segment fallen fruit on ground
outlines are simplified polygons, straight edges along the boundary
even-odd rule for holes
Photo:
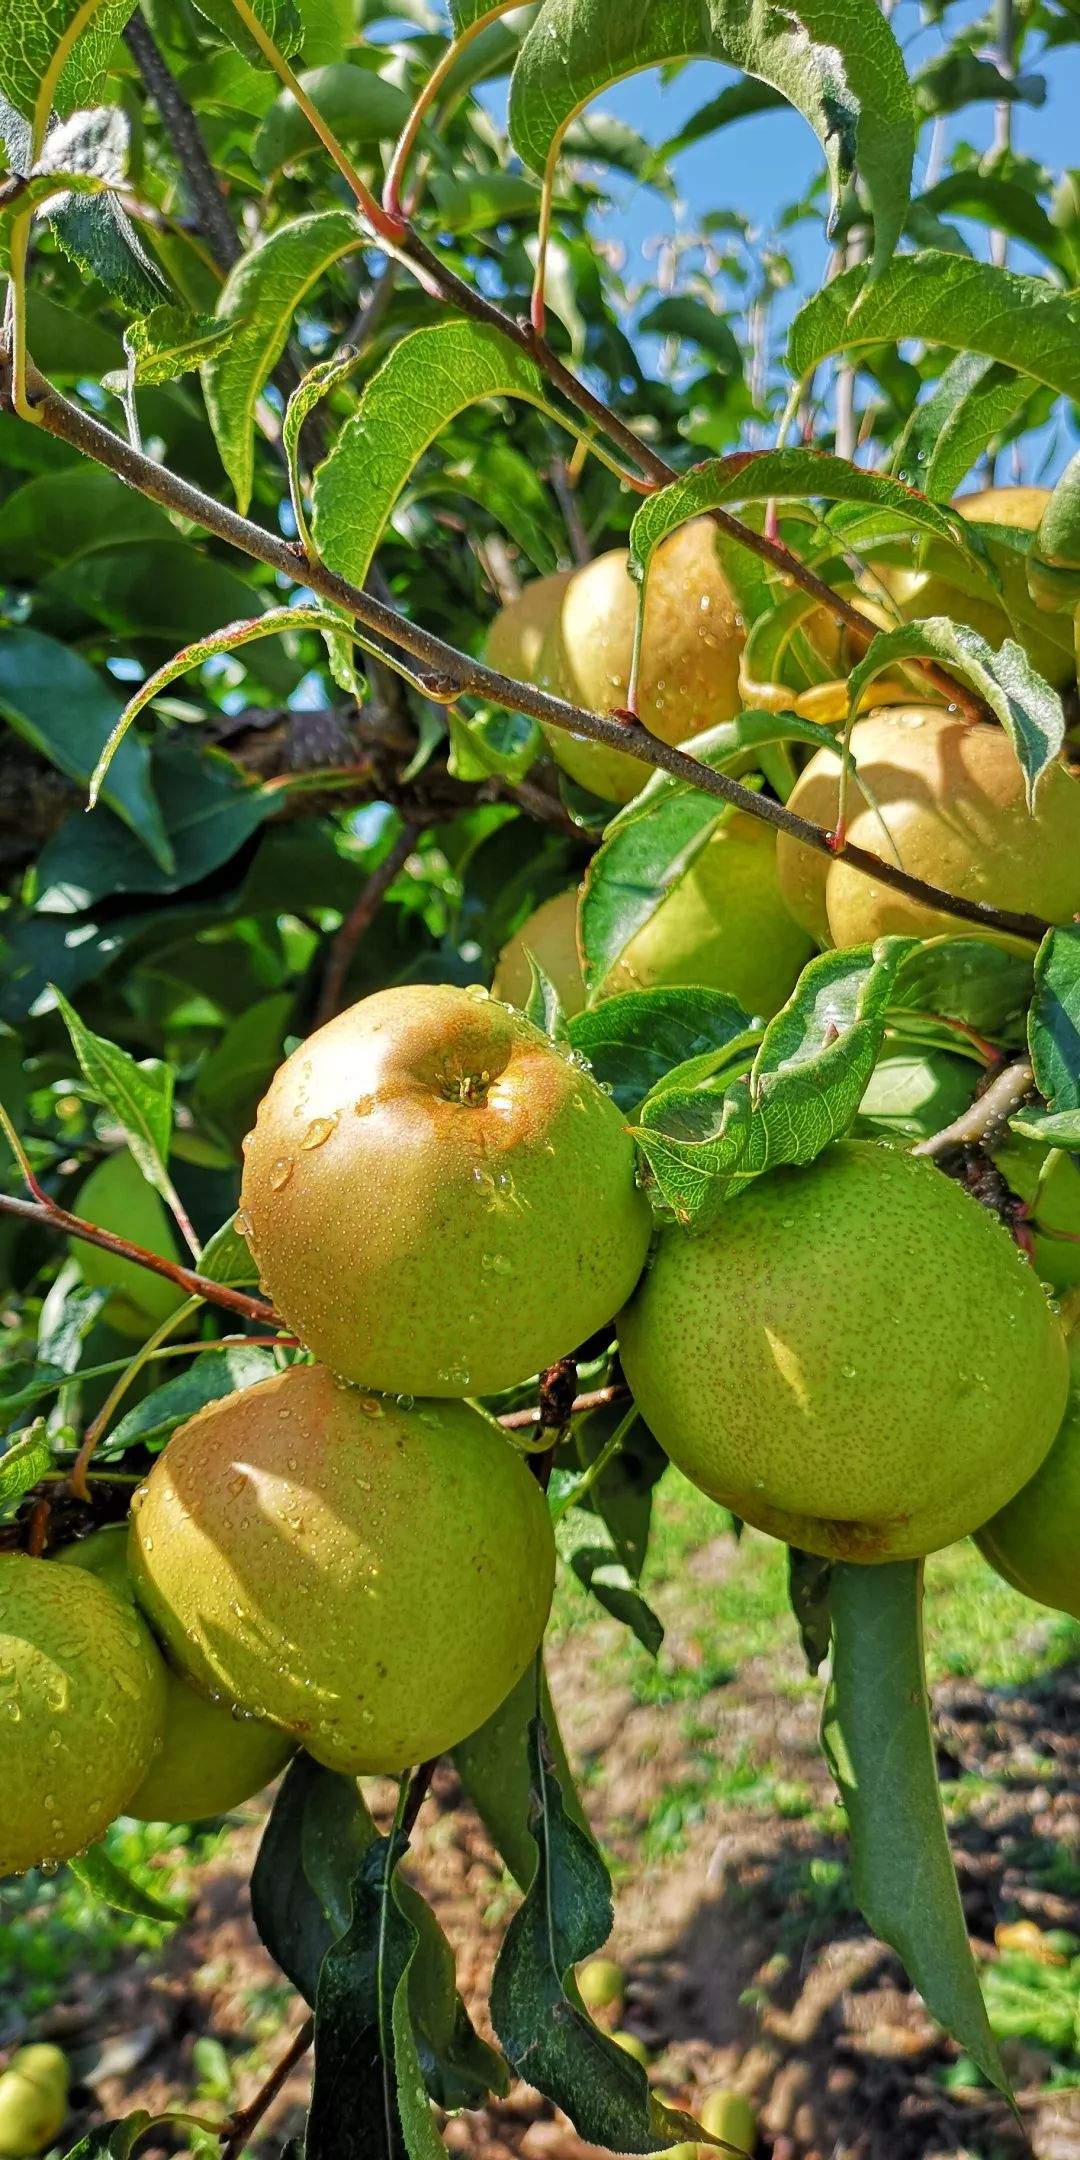
[[[1064,1333],[1034,1273],[997,1220],[926,1161],[871,1141],[837,1142],[804,1169],[776,1169],[726,1204],[709,1230],[693,1237],[674,1227],[663,1232],[653,1264],[618,1325],[625,1376],[649,1426],[676,1463],[700,1488],[758,1527],[814,1553],[867,1562],[916,1557],[965,1535],[1019,1490],[1047,1454],[1065,1412],[1069,1372]]]
[[[0,1555],[0,1751],[0,1877],[71,1858],[99,1838],[145,1778],[162,1738],[166,1696],[164,1668],[146,1627],[106,1584],[87,1572],[19,1554]]]
[[[578,1989],[582,1999],[590,2010],[607,2010],[622,2002],[625,1994],[625,1978],[621,1967],[611,1959],[595,1957],[579,1967],[576,1976]]]
[[[279,1730],[199,1693],[167,1665],[163,1740],[146,1776],[124,1808],[124,1814],[148,1821],[192,1822],[228,1812],[262,1790],[284,1767],[295,1747]],[[64,1562],[89,1570],[131,1604],[135,1595],[130,1576],[128,1526],[119,1524],[96,1531],[58,1556]]]
[[[750,2155],[754,2150],[757,2142],[757,2120],[755,2110],[745,2096],[735,2090],[717,2089],[708,2094],[698,2110],[698,2117],[704,2130]]]
[[[978,1530],[975,1542],[998,1574],[1028,1597],[1080,1619],[1080,1346],[1074,1338],[1070,1346],[1072,1387],[1068,1409],[1056,1439],[1035,1474],[1007,1504]]]
[[[650,1235],[650,1209],[635,1180],[635,1151],[620,1114],[587,1069],[486,993],[435,985],[394,988],[367,998],[313,1034],[280,1069],[262,1103],[247,1147],[239,1217],[275,1306],[309,1349],[336,1372],[368,1387],[429,1397],[494,1394],[546,1368],[610,1319],[640,1274]]]
[[[707,519],[680,526],[656,551],[649,570],[637,707],[649,732],[674,745],[712,725],[733,718],[741,708],[738,668],[745,636],[735,597],[718,561],[714,528]],[[538,664],[537,679],[543,688],[580,708],[601,714],[624,707],[628,697],[639,589],[630,576],[628,550],[616,548],[576,571],[558,596]],[[624,753],[556,728],[544,729],[556,762],[578,783],[610,801],[626,802],[644,786],[651,769]]]
[[[538,1647],[551,1600],[555,1553],[547,1506],[523,1459],[493,1420],[464,1403],[427,1401],[408,1407],[338,1382],[322,1367],[300,1365],[203,1409],[176,1432],[132,1505],[132,1569],[137,1595],[176,1664],[197,1686],[280,1726],[326,1766],[353,1774],[397,1771],[443,1752],[479,1726],[506,1697]]]
[[[0,2155],[3,2160],[30,2160],[55,2142],[68,2113],[69,2067],[60,2048],[39,2042],[17,2050],[0,2077]]]
[[[875,712],[852,730],[851,747],[857,773],[866,783],[865,794],[853,774],[848,797],[847,838],[927,883],[964,898],[1064,924],[1080,909],[1080,783],[1060,760],[1052,763],[1037,785],[1034,816],[1027,809],[1023,774],[1005,731],[990,725],[971,725],[937,707],[914,705]],[[879,882],[839,858],[830,859],[781,833],[776,850],[781,891],[792,914],[818,941],[844,948],[893,933],[930,937],[958,929],[958,919]],[[828,829],[835,827],[839,803],[840,753],[822,749],[811,759],[791,795],[789,809]]]

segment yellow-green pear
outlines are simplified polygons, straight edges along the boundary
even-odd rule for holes
[[[296,1748],[278,1729],[200,1693],[168,1667],[163,1740],[146,1776],[123,1809],[126,1815],[149,1821],[189,1822],[224,1813],[250,1799],[278,1775]],[[120,1596],[134,1603],[127,1525],[105,1527],[66,1549],[59,1559],[93,1572]]]
[[[1080,1619],[1080,1345],[1074,1336],[1070,1345],[1072,1385],[1068,1408],[1058,1434],[1044,1460],[1022,1489],[978,1530],[975,1542],[998,1574],[1028,1597]]]
[[[132,1569],[137,1595],[175,1663],[195,1685],[278,1725],[328,1767],[352,1774],[391,1772],[440,1754],[480,1725],[504,1699],[538,1648],[553,1590],[554,1546],[548,1511],[539,1487],[497,1423],[464,1402],[426,1402],[412,1407],[341,1384],[321,1367],[299,1365],[203,1409],[175,1433],[132,1503]]]
[[[611,1959],[597,1956],[578,1967],[576,1975],[577,1986],[582,2000],[591,2011],[612,2009],[623,2002],[625,1994],[625,1980],[622,1968]]]
[[[1031,1209],[1036,1269],[1042,1280],[1060,1293],[1080,1283],[1080,1172],[1075,1155],[1059,1150],[1048,1150],[1033,1138],[1011,1134],[1004,1144],[994,1147],[994,1161],[1009,1185]]]
[[[570,1018],[584,1009],[585,991],[577,940],[578,888],[571,888],[542,902],[500,951],[492,985],[492,995],[524,1010],[529,1000],[532,981],[528,958],[530,952],[558,993],[565,1015]]]
[[[52,2045],[38,2042],[17,2050],[0,2077],[0,2160],[31,2160],[56,2141],[68,2113],[69,2068],[62,2050]]]
[[[639,2036],[623,2031],[616,2031],[610,2035],[614,2043],[620,2050],[628,2055],[644,2069],[649,2067],[649,2052],[647,2046]]]
[[[0,1877],[74,1857],[100,1836],[145,1779],[162,1738],[166,1703],[165,1669],[148,1632],[133,1610],[91,1573],[19,1554],[0,1557]]]
[[[1075,680],[1072,619],[1068,612],[1050,613],[1039,609],[1029,592],[1024,557],[1008,546],[990,542],[991,559],[1002,584],[1000,601],[984,586],[974,594],[956,577],[957,557],[931,542],[925,566],[915,571],[882,566],[881,577],[905,621],[943,615],[978,631],[996,650],[1007,637],[1020,641],[1036,669],[1056,687]],[[1052,493],[1049,488],[1017,486],[978,490],[956,498],[952,507],[973,523],[1035,533]]]
[[[851,1137],[892,1138],[901,1144],[914,1143],[944,1130],[971,1104],[978,1087],[981,1068],[971,1060],[931,1046],[894,1040],[884,1046],[850,1129]]]
[[[739,663],[745,636],[736,598],[720,566],[712,523],[702,518],[679,528],[657,549],[648,576],[637,709],[646,728],[666,742],[674,745],[740,712]],[[559,594],[537,666],[540,686],[582,709],[601,714],[625,706],[628,697],[639,591],[629,573],[629,551],[616,548],[576,571]],[[627,802],[647,781],[650,768],[624,753],[551,727],[545,731],[555,761],[580,785],[613,802]]]
[[[144,1177],[130,1153],[123,1148],[97,1165],[80,1187],[74,1210],[96,1227],[113,1232],[166,1259],[177,1260],[178,1253],[169,1214],[159,1194]],[[185,1302],[185,1292],[169,1279],[82,1240],[72,1240],[72,1249],[85,1284],[111,1290],[104,1317],[119,1333],[141,1340]]]
[[[1050,766],[1038,784],[1033,816],[1026,805],[1024,778],[1008,737],[998,726],[972,725],[938,707],[914,705],[877,711],[854,727],[850,741],[855,768],[866,784],[866,794],[853,774],[848,797],[847,839],[949,893],[1064,924],[1080,909],[1080,782],[1059,759]],[[811,935],[842,949],[892,933],[930,937],[959,929],[958,918],[889,887],[838,858],[832,859],[781,833],[777,853],[780,887],[789,910]],[[792,793],[788,807],[828,830],[835,827],[838,810],[840,753],[825,749],[815,754]]]
[[[717,2088],[707,2095],[698,2112],[701,2127],[711,2135],[725,2140],[728,2144],[750,2156],[754,2151],[757,2143],[757,2120],[754,2108],[744,2095],[732,2089]]]
[[[1064,1333],[1034,1272],[998,1221],[926,1160],[865,1140],[836,1142],[807,1167],[778,1169],[751,1184],[698,1236],[675,1227],[662,1232],[654,1262],[618,1324],[622,1367],[643,1416],[673,1460],[696,1485],[747,1521],[799,1547],[831,1557],[872,1563],[919,1556],[964,1536],[1017,1492],[1046,1456],[1064,1414],[1069,1376]]]
[[[441,1397],[494,1394],[548,1367],[610,1319],[640,1274],[652,1228],[649,1207],[635,1180],[635,1149],[620,1114],[585,1068],[486,992],[416,984],[375,993],[315,1032],[280,1069],[261,1105],[246,1153],[239,1220],[276,1308],[311,1351],[343,1377],[386,1391]]]
[[[487,634],[485,657],[492,668],[519,681],[536,682],[544,640],[564,591],[574,573],[566,569],[529,581],[515,598],[502,607],[492,623]]]

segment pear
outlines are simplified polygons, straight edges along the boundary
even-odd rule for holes
[[[623,1368],[642,1415],[677,1465],[700,1488],[744,1519],[796,1546],[837,1559],[877,1562],[920,1556],[965,1535],[1016,1493],[1048,1453],[1063,1416],[1069,1384],[1065,1337],[1036,1276],[998,1221],[924,1159],[866,1141],[837,1142],[805,1168],[781,1168],[754,1181],[698,1236],[674,1227],[662,1233],[654,1263],[618,1324]]]
[[[576,1976],[577,1986],[582,2000],[591,2011],[612,2009],[622,2005],[625,1995],[625,1977],[621,1967],[609,1958],[594,1957],[579,1967]]]
[[[163,1740],[146,1776],[124,1808],[125,1815],[148,1821],[192,1822],[228,1812],[261,1791],[283,1768],[296,1749],[279,1730],[198,1693],[175,1672],[166,1667],[166,1696]],[[136,1597],[130,1575],[128,1529],[125,1524],[100,1529],[67,1549],[57,1558],[94,1573],[132,1606]]]
[[[463,1402],[426,1402],[414,1407],[359,1392],[317,1366],[299,1365],[203,1409],[175,1433],[133,1502],[131,1562],[136,1594],[175,1663],[195,1685],[281,1727],[327,1767],[354,1774],[394,1771],[440,1754],[479,1726],[506,1697],[538,1648],[553,1591],[554,1545],[548,1510],[537,1483],[496,1422]]]
[[[535,682],[545,637],[573,572],[564,570],[534,579],[498,613],[488,631],[485,657],[492,668],[519,681]]]
[[[714,724],[734,718],[741,709],[738,668],[745,636],[736,598],[720,567],[712,523],[702,518],[677,529],[657,549],[649,570],[637,708],[644,725],[664,742],[676,744]],[[576,571],[557,597],[536,673],[541,687],[579,707],[600,714],[627,705],[639,592],[629,573],[629,551],[616,548]],[[628,802],[648,780],[650,768],[624,753],[556,728],[545,729],[554,760],[580,785],[613,802]]]
[[[577,940],[578,888],[571,888],[542,902],[500,950],[492,985],[492,995],[523,1010],[529,1001],[532,979],[527,956],[530,951],[558,994],[566,1017],[573,1017],[585,1007],[585,992]]]
[[[984,587],[974,594],[958,581],[956,556],[930,542],[925,567],[915,570],[882,566],[880,574],[904,621],[944,616],[974,628],[996,649],[1008,638],[1020,641],[1036,669],[1056,687],[1076,680],[1072,619],[1067,611],[1051,614],[1040,610],[1029,591],[1024,557],[1007,545],[989,544],[993,565],[1002,582],[1000,602]],[[952,507],[973,523],[1035,533],[1051,496],[1050,488],[1016,486],[978,490],[955,499]]]
[[[167,1259],[179,1258],[170,1217],[158,1193],[145,1178],[127,1149],[112,1154],[94,1168],[79,1189],[75,1211],[97,1227],[113,1232]],[[105,1319],[120,1333],[143,1342],[150,1332],[185,1302],[185,1292],[171,1281],[138,1264],[80,1240],[71,1241],[84,1283],[109,1289],[112,1293],[104,1310]]]
[[[1050,766],[1038,784],[1034,816],[1027,809],[1023,775],[1007,735],[997,726],[969,725],[938,707],[913,705],[877,711],[856,725],[850,739],[855,768],[866,784],[865,795],[852,774],[848,800],[847,838],[945,891],[1061,924],[1080,910],[1080,783],[1059,760]],[[818,941],[844,948],[893,933],[930,937],[960,929],[958,918],[884,885],[840,859],[830,859],[781,833],[776,851],[781,892],[793,916]],[[838,808],[840,753],[823,749],[811,759],[790,797],[789,808],[828,830],[835,826]]]
[[[39,2042],[17,2050],[0,2077],[0,2160],[31,2160],[56,2141],[68,2113],[69,2068],[61,2049]]]
[[[1074,1336],[1069,1346],[1072,1382],[1068,1408],[1059,1432],[1040,1467],[1016,1495],[976,1532],[975,1543],[1000,1576],[1031,1599],[1080,1619],[1080,1345]]]
[[[620,1114],[583,1065],[488,995],[443,985],[414,985],[377,992],[314,1033],[279,1070],[260,1108],[246,1152],[239,1218],[275,1306],[309,1349],[339,1375],[374,1388],[428,1397],[495,1394],[549,1366],[608,1321],[632,1288],[643,1264],[651,1230],[650,1209],[635,1180],[635,1149]]]
[[[744,2095],[732,2089],[716,2088],[707,2095],[698,2112],[701,2127],[713,2136],[721,2138],[737,2150],[752,2155],[757,2144],[757,2121],[754,2108]]]
[[[100,1837],[145,1779],[162,1738],[166,1703],[165,1670],[145,1626],[102,1580],[90,1573],[21,1554],[0,1555],[0,1791],[0,1877],[72,1858]]]

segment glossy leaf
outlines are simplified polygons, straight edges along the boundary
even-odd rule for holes
[[[38,1419],[24,1432],[19,1434],[0,1456],[0,1510],[14,1506],[53,1466],[52,1445],[43,1419]]]
[[[918,486],[934,500],[948,501],[986,448],[1025,406],[1034,391],[1030,378],[976,353],[960,352],[946,369],[928,397],[916,406],[898,446],[894,462],[898,477]]]
[[[162,740],[153,747],[151,770],[164,807],[173,867],[166,871],[154,863],[132,834],[100,802],[92,818],[80,810],[65,821],[44,847],[37,863],[37,910],[55,914],[78,914],[105,899],[126,894],[169,894],[198,883],[230,861],[277,807],[275,793],[247,780],[230,760],[217,750],[197,751],[191,741]]]
[[[206,1243],[200,1256],[199,1271],[214,1281],[236,1287],[242,1287],[258,1282],[258,1270],[248,1242],[235,1230],[235,1217],[231,1216]]]
[[[895,1010],[903,1008],[960,1022],[1001,1041],[1012,1041],[1021,1032],[1033,985],[1033,954],[1013,940],[995,940],[985,936],[944,936],[921,942],[901,962],[890,999]]]
[[[1028,1039],[1036,1083],[1052,1113],[1074,1112],[1080,1105],[1080,926],[1052,930],[1040,946],[1035,963],[1035,992],[1029,1015]]]
[[[0,713],[10,726],[61,771],[81,784],[88,784],[102,747],[111,732],[120,709],[120,701],[79,653],[30,628],[7,628],[0,643]],[[167,870],[173,868],[173,856],[151,785],[148,751],[134,739],[124,747],[101,798],[136,833],[157,863]]]
[[[558,154],[563,131],[583,105],[612,84],[640,70],[688,58],[712,58],[777,88],[804,116],[822,143],[836,203],[856,164],[874,210],[876,269],[884,267],[902,231],[914,150],[914,119],[907,73],[893,35],[870,0],[847,0],[839,9],[817,0],[802,0],[796,15],[749,10],[737,0],[643,0],[632,8],[612,9],[610,0],[547,0],[524,41],[512,81],[509,120],[514,148],[535,171],[544,172]]]
[[[88,1028],[59,989],[55,995],[85,1081],[92,1095],[113,1113],[124,1132],[130,1150],[144,1177],[168,1200],[172,1197],[172,1188],[166,1167],[172,1136],[174,1074],[172,1066],[160,1060],[136,1061],[130,1054]]]
[[[185,1907],[156,1897],[146,1890],[124,1869],[115,1862],[102,1844],[96,1844],[68,1862],[69,1871],[98,1901],[116,1910],[168,1925],[176,1925],[185,1918]]]
[[[1045,1146],[1075,1152],[1080,1151],[1080,1107],[1050,1114],[1036,1106],[1029,1106],[1009,1119],[1010,1129]]]
[[[941,615],[878,634],[848,677],[849,712],[857,713],[864,688],[897,662],[916,656],[937,660],[973,687],[994,712],[1007,733],[1023,773],[1028,807],[1034,813],[1038,780],[1061,751],[1065,736],[1065,718],[1060,695],[1037,673],[1021,644],[1007,638],[998,651],[967,625]]]
[[[829,1590],[833,1564],[819,1555],[788,1547],[788,1581],[789,1597],[809,1671],[815,1675],[830,1652]]]
[[[219,318],[237,330],[229,346],[202,367],[202,378],[208,413],[225,469],[233,485],[239,510],[246,511],[250,501],[254,468],[253,434],[255,402],[283,351],[296,311],[330,266],[362,244],[363,236],[355,219],[346,211],[328,210],[314,213],[277,227],[260,247],[241,257],[225,283],[216,311]]]
[[[673,1068],[725,1045],[745,1032],[750,1020],[736,1000],[727,993],[702,987],[675,986],[667,988],[631,992],[606,1000],[568,1021],[568,1036],[573,1048],[588,1059],[598,1081],[609,1089],[618,1108],[629,1115]]]
[[[547,408],[546,385],[540,369],[498,332],[472,321],[448,321],[417,331],[402,340],[366,386],[358,412],[343,428],[330,454],[316,472],[314,486],[314,536],[321,558],[351,582],[363,585],[374,552],[399,494],[424,451],[459,412],[482,399],[511,396]]]
[[[180,1424],[211,1402],[221,1400],[272,1375],[278,1368],[273,1352],[241,1344],[196,1356],[184,1372],[154,1388],[123,1416],[111,1430],[101,1452],[110,1459],[136,1444],[158,1450]],[[225,1280],[219,1272],[213,1279]]]
[[[836,1564],[830,1586],[834,1663],[822,1726],[825,1748],[849,1818],[853,1892],[872,1932],[896,1949],[931,2014],[945,2026],[993,2085],[1008,2096],[1009,2086],[989,2026],[969,1943],[943,1816],[929,1716],[922,1639],[922,1564],[913,1561],[871,1566]]]
[[[343,61],[309,69],[298,77],[302,89],[345,149],[376,146],[381,140],[394,140],[408,116],[411,100],[401,88],[366,68]],[[256,169],[266,178],[301,157],[326,154],[309,121],[291,93],[286,91],[271,105],[258,130],[251,150]]]
[[[352,1879],[376,1833],[355,1781],[332,1772],[302,1753],[294,1758],[277,1790],[251,1878],[252,1915],[258,1934],[273,1958],[309,2004],[315,2004],[320,1969],[327,1951],[349,1926]]]

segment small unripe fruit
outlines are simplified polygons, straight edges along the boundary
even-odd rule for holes
[[[757,2142],[757,2123],[755,2111],[745,2096],[735,2090],[717,2089],[707,2095],[698,2112],[701,2125],[710,2135],[723,2138],[726,2142],[749,2155],[753,2153]]]
[[[577,1972],[577,1985],[583,2001],[591,2011],[609,2009],[622,2001],[625,1993],[624,1971],[613,1960],[597,1956],[581,1966]]]
[[[261,1106],[245,1159],[240,1218],[275,1306],[306,1345],[335,1372],[368,1387],[430,1398],[494,1394],[548,1367],[609,1320],[640,1274],[650,1236],[650,1209],[635,1180],[635,1151],[621,1115],[585,1068],[555,1048],[541,1032],[484,993],[435,985],[394,988],[367,998],[312,1035],[279,1070]]]
[[[646,1422],[687,1477],[744,1519],[792,1544],[831,1557],[871,1563],[920,1556],[967,1534],[1033,1476],[1058,1431],[1069,1390],[1065,1337],[1034,1273],[995,1218],[926,1161],[867,1141],[843,1141],[803,1168],[774,1170],[725,1205],[712,1227],[695,1237],[675,1228],[663,1231],[653,1266],[618,1323],[623,1370]]]
[[[711,522],[699,519],[678,529],[657,550],[649,571],[637,707],[648,731],[673,745],[740,712],[739,667],[744,635],[734,594],[720,566]],[[580,708],[600,714],[625,707],[629,688],[639,589],[630,577],[628,550],[610,551],[575,572],[558,598],[537,669],[540,686]],[[649,767],[619,751],[558,729],[545,729],[553,758],[578,783],[610,801],[627,802],[649,779]]]
[[[166,1692],[164,1667],[145,1626],[105,1583],[89,1573],[19,1554],[0,1557],[0,1877],[73,1857],[99,1838],[145,1778],[162,1737]]]
[[[176,1664],[197,1686],[278,1725],[328,1767],[352,1774],[391,1772],[440,1754],[481,1724],[508,1694],[538,1647],[551,1601],[555,1543],[541,1489],[497,1423],[463,1402],[428,1402],[407,1408],[337,1382],[320,1367],[300,1365],[206,1407],[174,1434],[132,1507],[132,1570],[137,1594]]]
[[[644,2042],[636,2035],[621,2031],[616,2031],[610,2036],[615,2045],[639,2064],[643,2069],[647,2069],[649,2062],[649,2052]]]
[[[55,2142],[67,2116],[69,2075],[67,2062],[60,2048],[39,2042],[16,2051],[0,2078],[0,2160],[30,2160]]]

